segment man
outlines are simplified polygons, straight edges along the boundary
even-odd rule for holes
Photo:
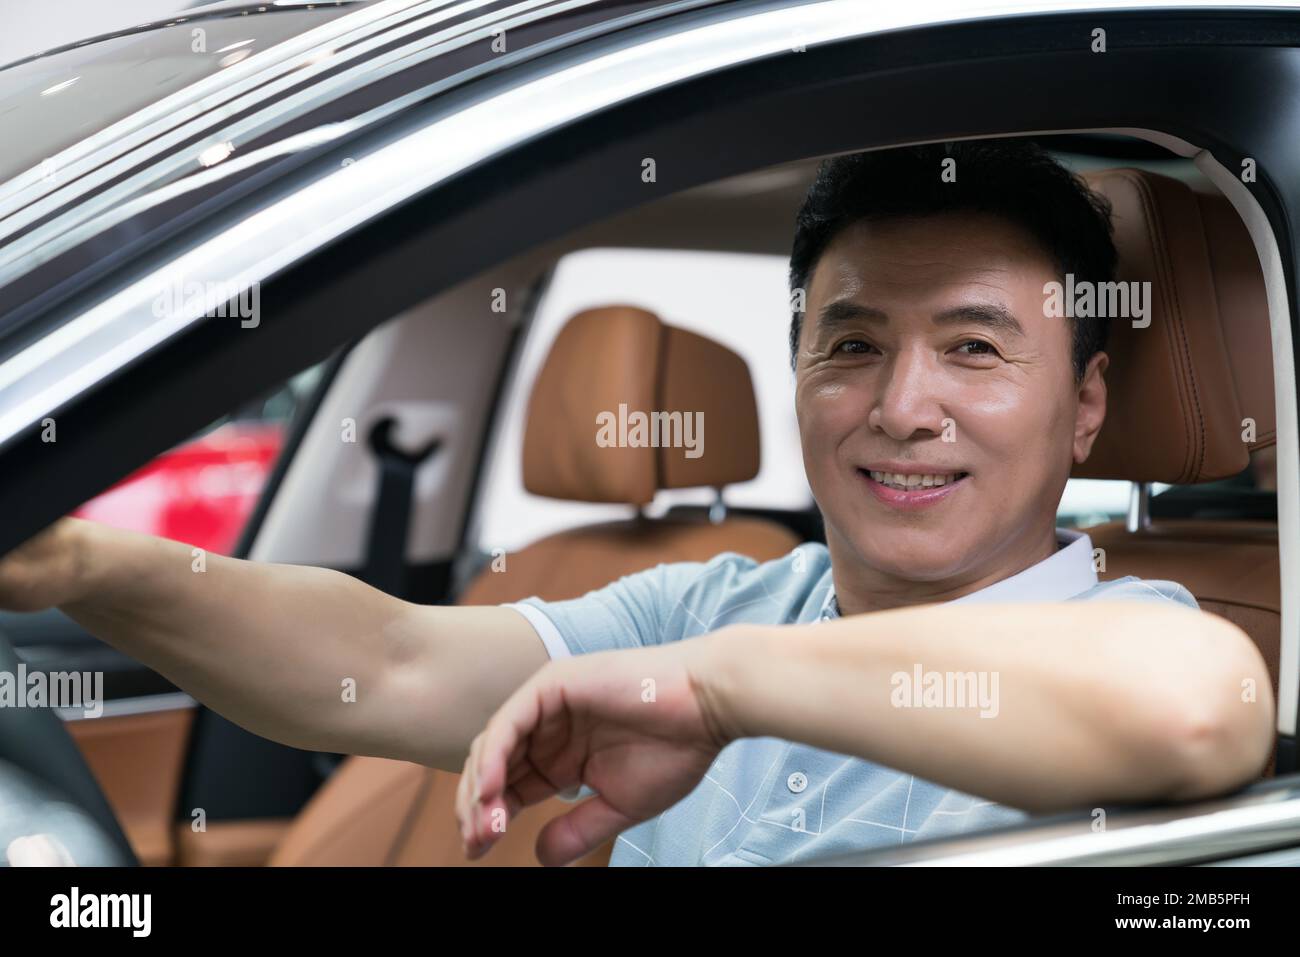
[[[1055,509],[1072,464],[1086,459],[1105,417],[1105,325],[1048,316],[1044,287],[1070,273],[1077,282],[1109,280],[1115,260],[1105,205],[1045,155],[1029,146],[995,142],[842,156],[824,163],[798,218],[790,272],[797,308],[791,334],[805,470],[825,520],[827,542],[761,565],[729,552],[707,563],[663,564],[571,601],[460,608],[411,606],[329,570],[212,558],[204,575],[192,575],[186,546],[65,519],[0,563],[0,605],[16,609],[55,606],[249,730],[298,747],[385,756],[463,771],[457,805],[467,853],[483,855],[519,807],[583,785],[591,797],[545,827],[537,847],[543,863],[568,863],[618,835],[611,864],[767,864],[892,843],[1016,819],[1030,812],[1135,800],[1196,798],[1236,788],[1263,769],[1273,740],[1271,682],[1256,648],[1235,625],[1198,611],[1186,590],[1170,582],[1097,582],[1088,536],[1054,529]],[[1240,701],[1243,679],[1266,689],[1256,704]],[[355,681],[356,703],[339,704],[340,680]]]

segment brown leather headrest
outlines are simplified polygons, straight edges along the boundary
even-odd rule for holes
[[[1242,415],[1256,422],[1255,441],[1250,444],[1250,450],[1268,447],[1276,443],[1276,416],[1270,327],[1266,287],[1255,246],[1240,216],[1224,195],[1197,192],[1197,197],[1208,241],[1219,314]]]
[[[532,493],[561,499],[643,505],[651,501],[658,489],[721,486],[754,478],[760,466],[758,414],[748,368],[740,356],[710,339],[662,323],[654,314],[633,306],[613,305],[579,312],[562,328],[532,389],[523,453],[524,487]]]
[[[1182,181],[1136,169],[1112,169],[1084,174],[1088,185],[1111,201],[1118,258],[1117,281],[1151,282],[1150,325],[1135,329],[1131,318],[1110,319],[1107,416],[1089,459],[1072,471],[1075,477],[1192,484],[1229,477],[1247,467],[1249,448],[1272,444],[1275,429],[1269,323],[1262,273],[1251,240],[1235,211],[1222,196],[1196,193]],[[1256,442],[1243,442],[1243,418],[1256,420]]]

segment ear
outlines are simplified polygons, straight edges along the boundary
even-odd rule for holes
[[[1105,418],[1107,393],[1104,376],[1109,361],[1106,353],[1100,351],[1090,359],[1078,388],[1076,418],[1073,448],[1074,463],[1082,463],[1087,459]]]

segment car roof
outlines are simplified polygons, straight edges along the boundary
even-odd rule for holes
[[[148,22],[41,51],[0,66],[0,115],[7,127],[23,130],[23,136],[12,138],[0,162],[0,181],[7,180],[76,144],[236,63],[339,18],[374,0],[338,0],[313,6],[287,5],[212,4],[183,11],[168,19]]]
[[[304,10],[294,1],[290,10],[245,16],[248,6],[223,7],[81,42],[0,69],[0,112],[7,126],[23,128],[0,163],[0,313],[12,310],[15,281],[119,225],[135,220],[127,231],[137,235],[176,217],[178,194],[219,192],[251,170],[291,167],[305,156],[453,88],[588,39],[674,13],[727,4],[728,0],[531,0],[503,4],[498,0],[384,0]],[[504,51],[493,46],[497,35],[509,30]]]

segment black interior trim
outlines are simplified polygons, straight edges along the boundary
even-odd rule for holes
[[[468,494],[462,513],[463,517],[459,533],[454,575],[448,592],[438,600],[455,601],[485,559],[477,543],[469,541],[486,481],[486,464],[497,429],[506,412],[507,386],[516,374],[522,354],[523,346],[532,330],[537,311],[551,285],[558,264],[555,260],[528,287],[527,296],[521,308],[521,320],[512,328],[507,344],[503,361],[498,368],[490,407],[476,452],[476,459]]]
[[[254,509],[244,527],[232,552],[233,557],[247,558],[291,463],[344,363],[361,338],[356,337],[342,346],[326,361],[321,375],[309,396],[294,410],[286,437],[280,453],[265,482]]]

